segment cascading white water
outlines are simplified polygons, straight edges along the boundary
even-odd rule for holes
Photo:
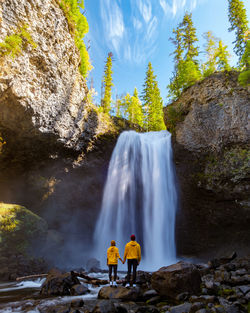
[[[112,239],[116,240],[122,258],[125,245],[130,239],[130,234],[135,234],[137,241],[141,244],[142,252],[142,262],[140,268],[151,270],[155,270],[162,266],[171,264],[176,261],[175,235],[175,219],[177,207],[177,194],[174,170],[172,159],[171,134],[166,131],[142,133],[137,133],[133,131],[125,131],[120,135],[110,161],[107,180],[105,186],[101,211],[99,218],[97,222],[94,236],[95,240],[96,253],[98,258],[103,257],[102,261],[106,261],[105,253]]]

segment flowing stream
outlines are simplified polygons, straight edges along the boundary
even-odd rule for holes
[[[142,262],[140,268],[147,270],[155,270],[162,266],[168,265],[176,262],[175,231],[175,219],[177,207],[177,194],[174,165],[172,159],[171,134],[166,131],[142,133],[138,133],[134,131],[125,131],[120,136],[113,152],[109,166],[107,180],[105,186],[101,211],[97,222],[94,236],[95,240],[96,254],[98,258],[102,258],[102,266],[106,260],[106,250],[109,246],[112,239],[116,240],[122,259],[125,245],[130,239],[131,234],[136,234],[136,241],[140,243],[142,250]]]

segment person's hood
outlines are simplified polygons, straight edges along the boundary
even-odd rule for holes
[[[132,246],[135,246],[139,244],[135,241],[130,241],[128,244]]]

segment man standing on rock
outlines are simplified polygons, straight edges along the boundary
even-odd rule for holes
[[[129,287],[130,285],[130,281],[131,267],[133,267],[133,287],[137,286],[136,285],[136,270],[141,260],[141,250],[140,246],[135,240],[135,235],[131,235],[131,241],[127,243],[125,247],[123,264],[125,263],[126,259],[128,260],[128,264],[127,279],[126,287]]]
[[[109,268],[109,274],[110,286],[114,286],[117,287],[116,278],[117,280],[117,271],[118,259],[120,259],[122,263],[124,263],[123,262],[119,254],[119,250],[118,249],[115,245],[116,245],[115,240],[112,240],[111,242],[111,246],[108,248],[107,253],[107,264]],[[114,279],[112,282],[112,269],[114,273]]]

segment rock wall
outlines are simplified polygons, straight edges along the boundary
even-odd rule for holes
[[[35,136],[41,143],[45,140],[48,146],[48,139],[62,142],[64,146],[78,150],[85,146],[93,136],[103,132],[104,124],[100,125],[98,114],[92,108],[86,104],[86,93],[88,92],[85,81],[79,72],[78,67],[81,60],[72,35],[69,31],[67,19],[56,1],[50,0],[34,0],[30,1],[22,0],[18,1],[12,0],[7,0],[0,3],[0,42],[4,42],[5,38],[18,32],[23,26],[27,26],[27,31],[34,41],[35,47],[28,43],[22,45],[22,51],[14,56],[5,54],[0,56],[0,131],[8,143],[8,137],[16,136],[15,141],[22,142],[23,138],[31,138],[32,144]]]
[[[87,246],[91,248],[91,239],[96,218],[101,205],[102,193],[110,157],[118,135],[123,130],[137,127],[121,119],[110,119],[107,115],[99,113],[97,109],[87,101],[88,90],[84,79],[80,74],[78,69],[80,57],[72,35],[70,34],[67,20],[56,0],[7,0],[0,2],[0,42],[4,43],[7,37],[19,33],[23,26],[32,38],[33,45],[24,39],[20,52],[13,56],[0,49],[0,201],[23,205],[45,219],[48,224],[48,236],[45,246],[37,246],[36,254],[56,262],[57,265],[77,264],[82,266]]]
[[[178,122],[175,127],[175,133],[173,137],[173,143],[175,160],[180,189],[180,209],[177,220],[176,232],[179,255],[204,256],[230,252],[234,248],[240,253],[249,252],[249,241],[250,233],[249,229],[250,215],[249,183],[250,169],[249,159],[250,155],[249,150],[250,127],[249,120],[249,88],[240,86],[237,81],[238,74],[234,72],[216,73],[191,87],[184,92],[178,100],[165,109],[165,124],[169,125],[171,107],[178,111]]]

